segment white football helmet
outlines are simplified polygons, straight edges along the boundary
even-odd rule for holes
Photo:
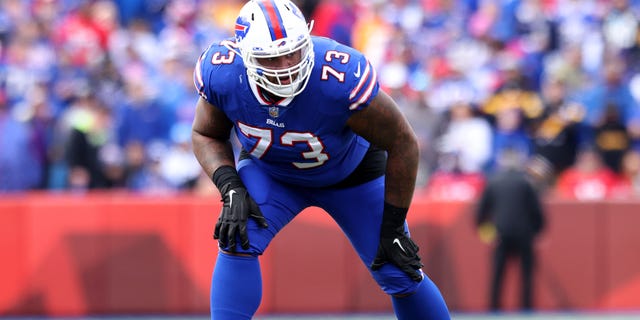
[[[263,89],[279,97],[292,97],[302,92],[308,83],[310,74],[314,64],[314,53],[310,34],[312,23],[308,25],[300,10],[290,0],[251,0],[243,6],[236,21],[235,28],[235,36],[237,45],[250,79]],[[299,50],[301,54],[301,60],[294,65],[284,68],[277,69],[265,67],[259,63],[258,58],[270,58],[288,55],[294,53]]]

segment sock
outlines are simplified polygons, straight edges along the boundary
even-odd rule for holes
[[[239,256],[233,256],[220,252],[217,258],[212,279],[210,300],[211,314],[211,320],[222,320],[251,319],[258,308],[261,300],[262,292],[262,282],[259,262],[257,257]]]
[[[409,296],[403,297],[392,297],[393,306],[398,320],[408,320],[412,319],[431,320],[450,320],[450,315],[447,306],[439,290],[431,280],[426,275],[416,292]]]

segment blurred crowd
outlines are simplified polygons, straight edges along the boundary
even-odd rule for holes
[[[437,198],[466,200],[477,196],[487,176],[497,170],[497,160],[503,152],[518,152],[522,168],[529,172],[539,187],[565,197],[583,199],[626,198],[640,194],[640,0],[297,0],[307,17],[315,21],[313,33],[334,39],[364,52],[378,70],[380,85],[395,98],[415,128],[422,146],[418,193]],[[210,192],[212,184],[203,174],[190,149],[190,128],[197,96],[192,81],[193,67],[200,52],[211,43],[232,35],[235,18],[243,0],[1,0],[0,5],[0,192],[27,190],[62,190],[121,189],[140,192]]]

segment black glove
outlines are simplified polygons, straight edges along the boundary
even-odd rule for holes
[[[422,274],[420,270],[423,266],[417,253],[420,248],[404,233],[404,223],[408,209],[399,208],[391,205],[385,202],[380,236],[380,240],[376,257],[371,265],[372,271],[379,270],[385,263],[390,262],[397,266],[404,272],[409,275],[411,279],[417,282],[422,281]]]
[[[246,225],[249,217],[255,219],[260,226],[264,228],[269,227],[259,207],[251,197],[239,177],[235,169],[229,166],[222,166],[216,170],[213,176],[213,181],[218,188],[222,196],[223,206],[214,230],[214,239],[218,239],[220,245],[223,249],[228,247],[230,252],[235,252],[236,248],[236,238],[239,237],[241,246],[244,250],[249,248],[249,242]]]

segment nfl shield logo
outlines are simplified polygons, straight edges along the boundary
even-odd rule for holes
[[[271,106],[273,107],[269,107],[269,115],[274,118],[277,118],[279,115],[279,108],[275,106]]]

